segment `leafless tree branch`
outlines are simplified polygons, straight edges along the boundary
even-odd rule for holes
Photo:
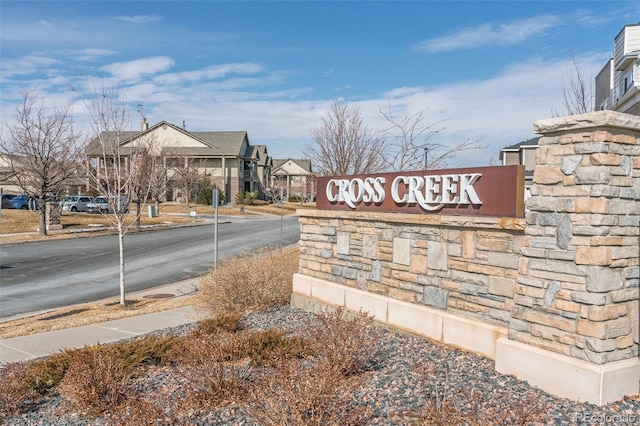
[[[65,185],[76,176],[80,168],[77,159],[82,150],[81,136],[75,132],[73,119],[69,107],[47,110],[42,99],[32,92],[22,94],[22,102],[16,107],[15,120],[12,124],[3,121],[3,127],[6,131],[0,141],[0,152],[8,158],[11,167],[8,182],[19,187],[29,196],[40,200],[39,235],[46,235],[46,198],[57,199]]]

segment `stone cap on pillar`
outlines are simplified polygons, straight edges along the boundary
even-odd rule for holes
[[[599,111],[575,115],[540,120],[533,122],[533,132],[539,134],[546,134],[558,132],[591,128],[598,127],[608,127],[621,128],[640,131],[640,116],[608,110]]]

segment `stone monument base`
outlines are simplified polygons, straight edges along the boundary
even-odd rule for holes
[[[600,405],[621,400],[624,396],[637,394],[640,390],[640,362],[639,358],[633,358],[601,365],[591,363],[505,338],[499,338],[497,343],[495,368],[499,373],[513,375],[520,379],[549,393],[581,402],[587,402]]]

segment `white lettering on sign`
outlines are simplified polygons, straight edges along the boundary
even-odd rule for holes
[[[478,173],[466,174],[433,175],[421,176],[396,176],[391,184],[391,197],[396,204],[418,204],[423,210],[434,211],[441,209],[444,205],[458,204],[464,204],[483,205],[473,185],[482,175]],[[363,179],[359,178],[347,179],[330,179],[325,189],[327,198],[330,203],[345,203],[354,210],[359,203],[382,203],[386,197],[385,185],[386,181],[384,177],[371,177]]]
[[[346,179],[332,179],[327,183],[326,190],[326,195],[328,200],[333,203],[338,202],[344,202],[350,207],[355,209],[357,204],[361,202],[370,203],[379,203],[385,200],[385,192],[383,186],[385,183],[385,177],[377,177],[373,178],[367,178],[363,180],[359,178],[355,178],[350,180]]]

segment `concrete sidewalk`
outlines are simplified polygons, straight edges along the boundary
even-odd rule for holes
[[[73,349],[91,345],[109,343],[149,333],[154,331],[196,322],[196,313],[192,305],[184,307],[89,325],[0,340],[0,364],[30,360],[50,355],[65,349]],[[196,288],[198,277],[180,282],[138,292],[128,295],[136,298],[172,295],[176,297],[182,297],[192,294]]]

